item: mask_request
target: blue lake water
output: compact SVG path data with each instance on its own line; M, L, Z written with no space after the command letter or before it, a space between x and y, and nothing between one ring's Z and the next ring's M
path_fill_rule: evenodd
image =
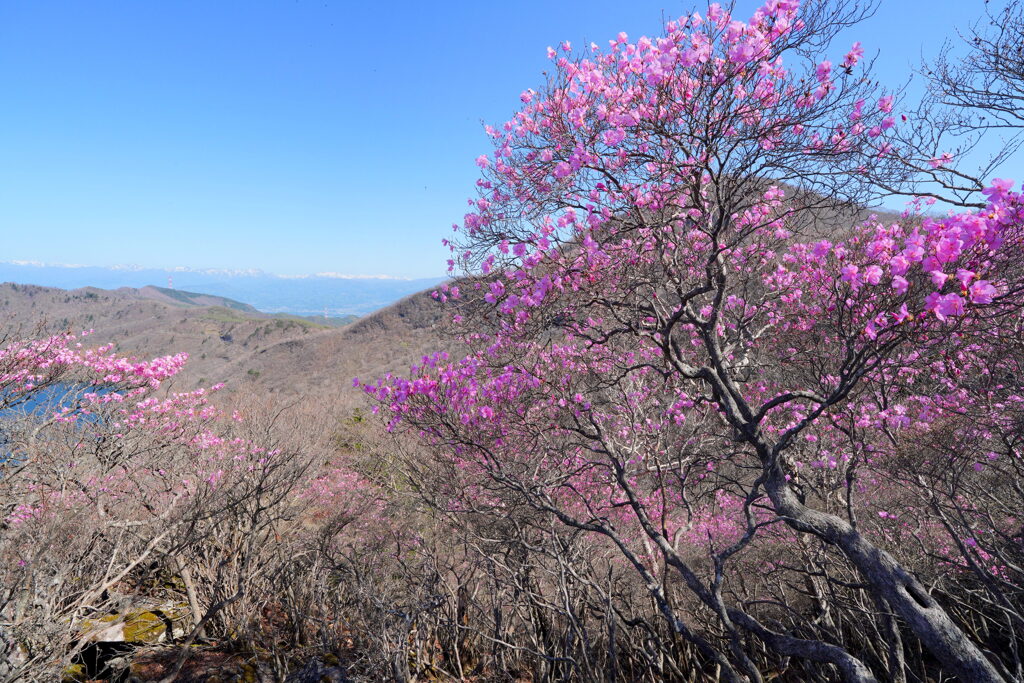
M6 405L0 405L0 418L25 415L33 415L40 416L56 411L65 406L71 406L78 402L84 394L91 392L100 394L105 393L104 389L86 385L77 385L61 382L27 391L8 391L3 398Z
M59 382L51 385L26 391L7 391L6 395L0 394L0 464L10 464L11 453L7 447L9 442L7 422L25 419L40 419L51 415L64 407L75 406L86 393L102 394L111 390L90 385ZM94 413L84 414L78 413L76 422L81 425L94 424L102 418Z

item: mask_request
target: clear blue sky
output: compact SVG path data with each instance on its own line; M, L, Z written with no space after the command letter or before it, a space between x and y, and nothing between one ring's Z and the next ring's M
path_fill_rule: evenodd
M658 33L662 17L673 18L693 5L665 0L560 0L556 2L231 2L223 1L72 2L0 0L0 258L78 264L252 268L288 274L328 271L417 277L443 274L446 252L438 243L462 215L475 178L474 157L490 150L480 122L503 122L516 108L520 91L541 84L547 46L565 40L602 43L624 29L634 38ZM922 53L930 56L957 27L966 28L983 9L983 0L884 0L878 14L835 50L839 57L854 38L880 53L877 76L892 87L903 83ZM738 13L745 19L758 3L743 0Z

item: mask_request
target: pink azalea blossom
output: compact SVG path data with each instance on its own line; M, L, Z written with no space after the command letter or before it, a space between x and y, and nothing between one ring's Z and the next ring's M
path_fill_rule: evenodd
M934 312L935 316L941 321L946 321L949 317L963 315L964 311L964 300L960 295L953 293L942 295L936 293L932 293L927 297L925 309Z
M730 48L728 54L730 60L736 63L743 64L750 62L754 57L755 52L753 46L747 42L743 42L735 45Z
M991 304L998 291L991 283L985 280L979 280L970 286L970 298L972 303L977 304Z
M982 190L982 193L988 196L989 201L996 201L1005 197L1014 185L1014 180L1006 179L994 178L988 187Z
M950 263L956 261L960 254L963 246L963 241L957 238L949 237L944 237L938 241L936 248L936 258L942 263Z
M947 274L939 270L930 271L929 275L932 283L937 289L941 289L949 278Z
M826 60L818 64L816 68L816 77L820 82L824 82L828 80L831 74L832 64L830 61Z
M860 41L853 43L850 51L845 56L841 66L845 69L849 69L856 65L863 56L864 51Z
M859 286L861 281L859 273L859 267L855 265L848 265L841 268L841 279L844 281L849 283L853 289L857 289Z

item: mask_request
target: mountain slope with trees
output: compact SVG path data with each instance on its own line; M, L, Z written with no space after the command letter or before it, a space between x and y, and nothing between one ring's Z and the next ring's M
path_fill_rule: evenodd
M426 292L418 293L360 319L333 319L330 326L321 319L265 314L246 304L210 295L156 288L105 290L94 288L67 290L12 283L0 284L0 323L7 338L21 338L36 333L39 327L50 332L79 332L90 329L95 340L114 343L120 353L141 358L187 352L191 360L174 381L183 388L226 382L228 391L245 386L296 396L350 394L352 378L402 371L441 344L442 307Z

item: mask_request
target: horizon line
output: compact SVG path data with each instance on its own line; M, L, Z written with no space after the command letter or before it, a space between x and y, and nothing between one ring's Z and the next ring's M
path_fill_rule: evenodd
M304 279L385 280L406 281L429 280L445 280L445 276L431 276L415 277L384 274L352 274L328 271L300 274L288 274L276 273L256 268L245 269L231 268L201 268L186 266L151 267L132 264L99 265L54 263L31 260L10 259L0 260L0 264L31 268L55 268L74 269L95 268L103 270L126 272L134 272L150 270L172 274L178 273L219 274L223 275L256 277L263 276L287 280Z

